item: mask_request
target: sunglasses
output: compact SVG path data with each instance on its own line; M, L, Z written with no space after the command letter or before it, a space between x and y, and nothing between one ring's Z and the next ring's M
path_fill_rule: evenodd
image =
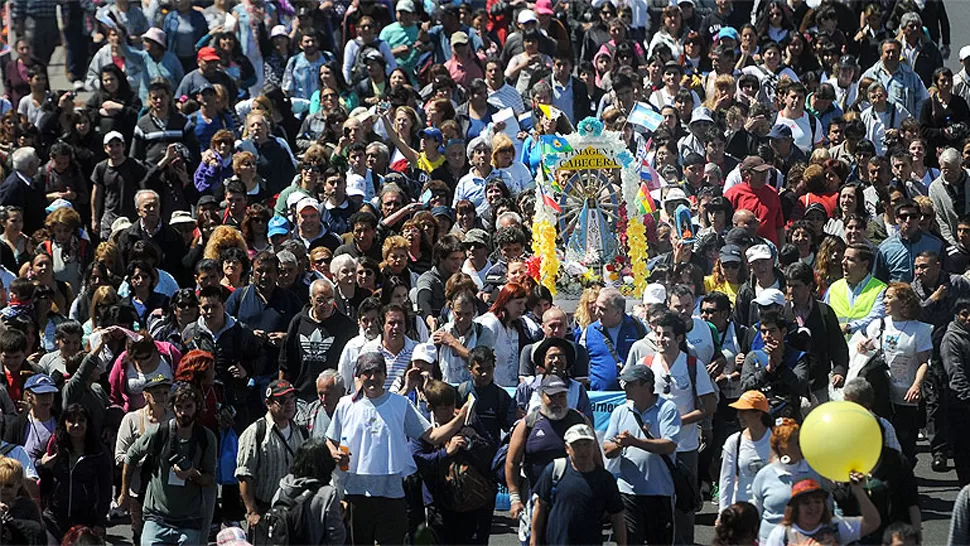
M661 378L664 382L663 394L668 395L671 393L671 379L672 379L670 374L666 374Z
M902 213L897 215L897 218L901 220L906 221L912 219L919 219L920 215L916 213Z
M741 265L740 263L736 262L722 262L722 267L726 269L739 269Z

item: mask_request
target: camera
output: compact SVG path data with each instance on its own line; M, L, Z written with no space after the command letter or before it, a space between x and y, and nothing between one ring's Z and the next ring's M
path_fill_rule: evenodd
M178 453L174 453L169 457L168 462L171 466L176 467L181 471L185 471L191 469L193 466L192 462L189 458L182 455Z

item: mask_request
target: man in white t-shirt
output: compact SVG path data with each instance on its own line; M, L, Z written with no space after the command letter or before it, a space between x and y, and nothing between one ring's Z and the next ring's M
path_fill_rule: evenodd
M693 290L689 285L679 284L672 287L668 296L668 307L683 320L687 329L685 334L689 350L696 356L701 363L709 364L708 369L714 369L718 374L725 364L724 357L720 353L720 347L714 336L714 330L710 324L701 318L694 316L696 300Z
M788 85L783 98L783 108L779 111L775 124L782 124L787 126L791 129L795 145L806 154L810 154L814 148L824 144L825 136L824 130L819 120L805 111L806 89L803 84L796 82Z
M468 403L458 411L453 419L434 428L405 397L386 391L387 367L384 356L378 352L365 352L357 358L355 374L360 387L354 394L343 397L338 403L327 432L327 437L331 453L340 468L344 470L345 498L350 505L352 535L356 544L402 544L407 532L407 505L404 497L403 478L415 472L416 467L409 448L409 440L421 439L433 445L440 445L456 434L463 424L468 411Z
M682 427L677 439L677 457L685 462L696 478L698 469L699 424L706 416L713 416L716 409L716 398L712 383L703 363L688 355L682 349L686 334L686 326L681 318L672 311L661 316L652 324L658 351L645 362L653 371L657 379L655 389L660 396L675 403L681 416ZM676 544L694 544L694 513L676 510L674 517Z

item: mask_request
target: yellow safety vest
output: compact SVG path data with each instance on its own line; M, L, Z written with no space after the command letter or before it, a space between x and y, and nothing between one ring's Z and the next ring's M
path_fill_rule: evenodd
M845 279L840 279L832 284L829 290L829 303L841 324L867 317L870 313L880 292L885 289L888 285L872 276L852 305L849 301L849 294L850 290Z

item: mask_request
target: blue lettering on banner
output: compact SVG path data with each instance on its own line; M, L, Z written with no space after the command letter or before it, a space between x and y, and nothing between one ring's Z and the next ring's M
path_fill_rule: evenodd
M594 429L601 435L607 430L612 412L615 408L623 404L626 400L624 391L588 391L587 394L589 398L593 412L594 423ZM505 387L505 389L513 398L515 394L515 388Z

